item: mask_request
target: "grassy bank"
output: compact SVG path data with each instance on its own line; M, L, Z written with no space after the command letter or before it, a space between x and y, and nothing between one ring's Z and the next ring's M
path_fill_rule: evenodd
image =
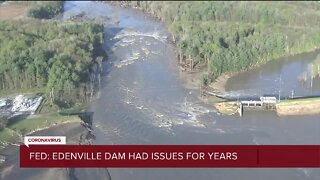
M227 100L214 96L207 96L204 98L208 101L206 102L212 105L215 105L217 103L221 103L226 101Z
M279 116L294 115L306 115L319 114L320 112L320 98L318 97L314 98L296 99L288 100L284 100L276 104L277 113Z
M316 103L320 103L320 97L315 97L313 98L296 99L292 99L282 100L276 105L279 106L295 105L305 104Z
M24 135L32 133L41 130L65 123L79 122L80 124L81 120L78 116L74 115L70 116L63 116L56 113L53 114L40 114L28 119L21 120L15 123L0 131L0 149L6 147L4 146L8 143L13 143L18 142L22 139L19 139Z
M12 130L8 128L6 128L0 131L0 140L1 142L0 149L4 147L3 144L5 144L7 142L14 142L18 140L19 140L19 135Z

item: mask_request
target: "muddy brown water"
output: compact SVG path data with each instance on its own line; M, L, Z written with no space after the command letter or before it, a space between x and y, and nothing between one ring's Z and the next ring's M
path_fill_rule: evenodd
M178 71L175 67L175 59L174 48L165 40L170 37L163 24L135 10L115 7L105 3L81 2L65 2L65 16L85 12L87 16L101 19L105 24L105 32L106 38L105 47L110 57L106 63L102 86L98 98L93 102L90 110L94 113L94 133L96 137L95 144L320 144L320 125L319 116L277 117L275 113L265 112L246 112L244 117L218 115L214 109L198 100L198 92L194 90L189 90L184 87ZM312 169L179 169L159 168L143 169L110 168L109 171L112 179L258 179L320 179L320 170ZM243 90L252 94L260 93L260 89L264 90L268 87L276 87L277 82L266 84L257 79L261 77L271 82L278 78L280 72L285 83L281 86L283 92L294 88L297 95L307 93L308 89L298 85L295 79L291 81L290 77L298 75L304 69L308 61L315 57L315 53L311 53L289 58L266 65L262 71L255 70L241 76L237 79L231 79L227 86L227 90L232 93L238 90ZM250 93L243 84L252 84L256 89ZM266 93L271 93L276 90L270 88Z
M89 109L93 114L93 133L96 138L94 144L320 144L320 126L319 115L311 116L278 117L274 112L267 112L247 111L243 117L219 115L214 109L198 100L198 91L185 88L177 70L174 49L166 40L170 37L163 24L135 10L115 7L107 3L82 1L78 2L66 1L64 5L64 19L84 12L87 17L100 19L105 25L105 49L109 56L109 60L104 65L103 81L99 93ZM112 180L141 179L219 179L223 180L238 179L248 180L253 179L282 179L298 180L305 179L320 179L320 169L300 168L285 168L277 169L269 168L255 169L239 168L235 169L223 168L172 168L110 168L108 171ZM283 92L295 88L297 94L308 93L307 87L301 86L289 77L296 76L306 65L305 63L315 56L312 52L301 56L295 56L288 59L267 64L262 70L254 70L231 79L227 84L227 91L231 94L258 95L262 93L268 93L277 92L277 80L280 71L285 82L282 86ZM76 169L73 173L73 179L83 179L85 173L94 179L102 176L97 169ZM261 82L261 77L266 80ZM261 89L266 91L261 93ZM316 88L314 92L319 92Z

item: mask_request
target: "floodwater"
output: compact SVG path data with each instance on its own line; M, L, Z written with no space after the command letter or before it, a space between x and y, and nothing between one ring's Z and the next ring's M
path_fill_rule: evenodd
M319 116L305 116L277 117L275 113L269 112L246 112L242 118L235 116L221 116L211 107L197 100L198 91L185 89L176 65L174 48L166 41L170 36L165 29L164 25L138 11L111 6L107 3L97 2L76 2L66 1L64 6L65 10L64 18L84 12L87 17L100 19L105 25L105 49L109 56L108 60L104 65L104 71L102 84L99 93L89 109L93 112L93 133L96 137L94 144L250 144L320 144L320 125ZM157 180L164 179L211 179L228 180L233 179L242 180L261 179L259 180L279 179L283 180L320 179L320 169L293 168L289 169L285 168L278 169L266 168L257 169L239 168L202 168L109 168L108 172L113 180L138 179L136 180L151 179ZM288 89L295 88L297 94L308 92L302 88L296 88L297 83L291 84L288 78L296 75L305 64L298 61L277 61L260 71L255 70L242 75L237 79L231 79L227 87L228 91L243 92L252 89L251 94L260 93L260 88L264 90L269 88L271 92L262 92L266 93L275 92L276 84L260 82L258 78L265 78L267 82L275 80L281 72L284 83L282 87ZM94 169L76 169L73 179L83 179L85 173L92 179L99 179L95 172L100 172ZM306 59L313 57L312 53L301 56L294 56L300 59ZM250 88L250 84L256 88Z
M105 63L104 69L103 82L98 96L92 104L90 111L94 112L93 119L94 133L96 137L95 144L320 144L320 125L319 116L305 116L277 117L275 113L267 112L246 112L243 118L235 116L224 116L217 114L214 109L198 100L198 92L194 90L189 90L184 87L176 66L174 49L166 40L171 37L167 32L164 25L138 11L111 6L107 3L93 2L76 2L66 1L65 6L65 17L83 12L89 17L99 18L105 25L105 34L106 38L105 47L110 59ZM188 169L150 168L146 169L124 168L110 168L109 172L112 179L234 179L307 179L320 179L320 170L312 169L297 168L291 169L209 169ZM231 79L226 89L230 91L247 91L250 84L254 86L252 94L261 93L259 89L267 90L269 86L271 90L262 93L269 93L276 92L277 79L280 73L283 80L282 88L283 92L295 89L296 94L308 93L308 89L296 83L296 79L291 81L290 77L295 76L306 67L306 62L316 56L312 53L299 56L295 56L288 59L268 64L261 70L256 70L243 74L237 79ZM262 78L266 79L262 82L258 80ZM265 84L270 81L274 83Z
M282 58L278 60L271 61L260 67L240 74L229 79L226 85L226 91L230 94L237 96L259 96L267 94L274 95L281 98L286 97L310 96L320 96L320 79L318 78L311 80L311 73L310 69L312 61L316 59L317 55L320 55L320 51L316 51L314 52L301 54L291 57ZM305 81L303 81L299 78L304 72L308 72Z

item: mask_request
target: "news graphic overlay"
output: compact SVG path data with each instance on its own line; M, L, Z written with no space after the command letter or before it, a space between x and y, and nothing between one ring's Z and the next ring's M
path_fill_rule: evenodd
M24 143L28 148L29 146L30 145L49 145L66 144L66 137L64 136L25 136L24 139Z
M46 168L71 167L76 168L87 167L98 168L102 167L144 168L153 168L157 167L170 168L242 168L250 167L254 168L275 167L286 167L291 168L301 167L320 168L320 145L234 145L51 145L28 144L30 146L20 145L20 167L25 168Z

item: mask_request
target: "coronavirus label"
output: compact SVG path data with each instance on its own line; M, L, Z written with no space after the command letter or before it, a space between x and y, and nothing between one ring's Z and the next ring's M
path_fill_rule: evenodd
M64 136L25 136L24 139L24 143L26 146L33 145L43 145L62 144L66 144L66 137Z

